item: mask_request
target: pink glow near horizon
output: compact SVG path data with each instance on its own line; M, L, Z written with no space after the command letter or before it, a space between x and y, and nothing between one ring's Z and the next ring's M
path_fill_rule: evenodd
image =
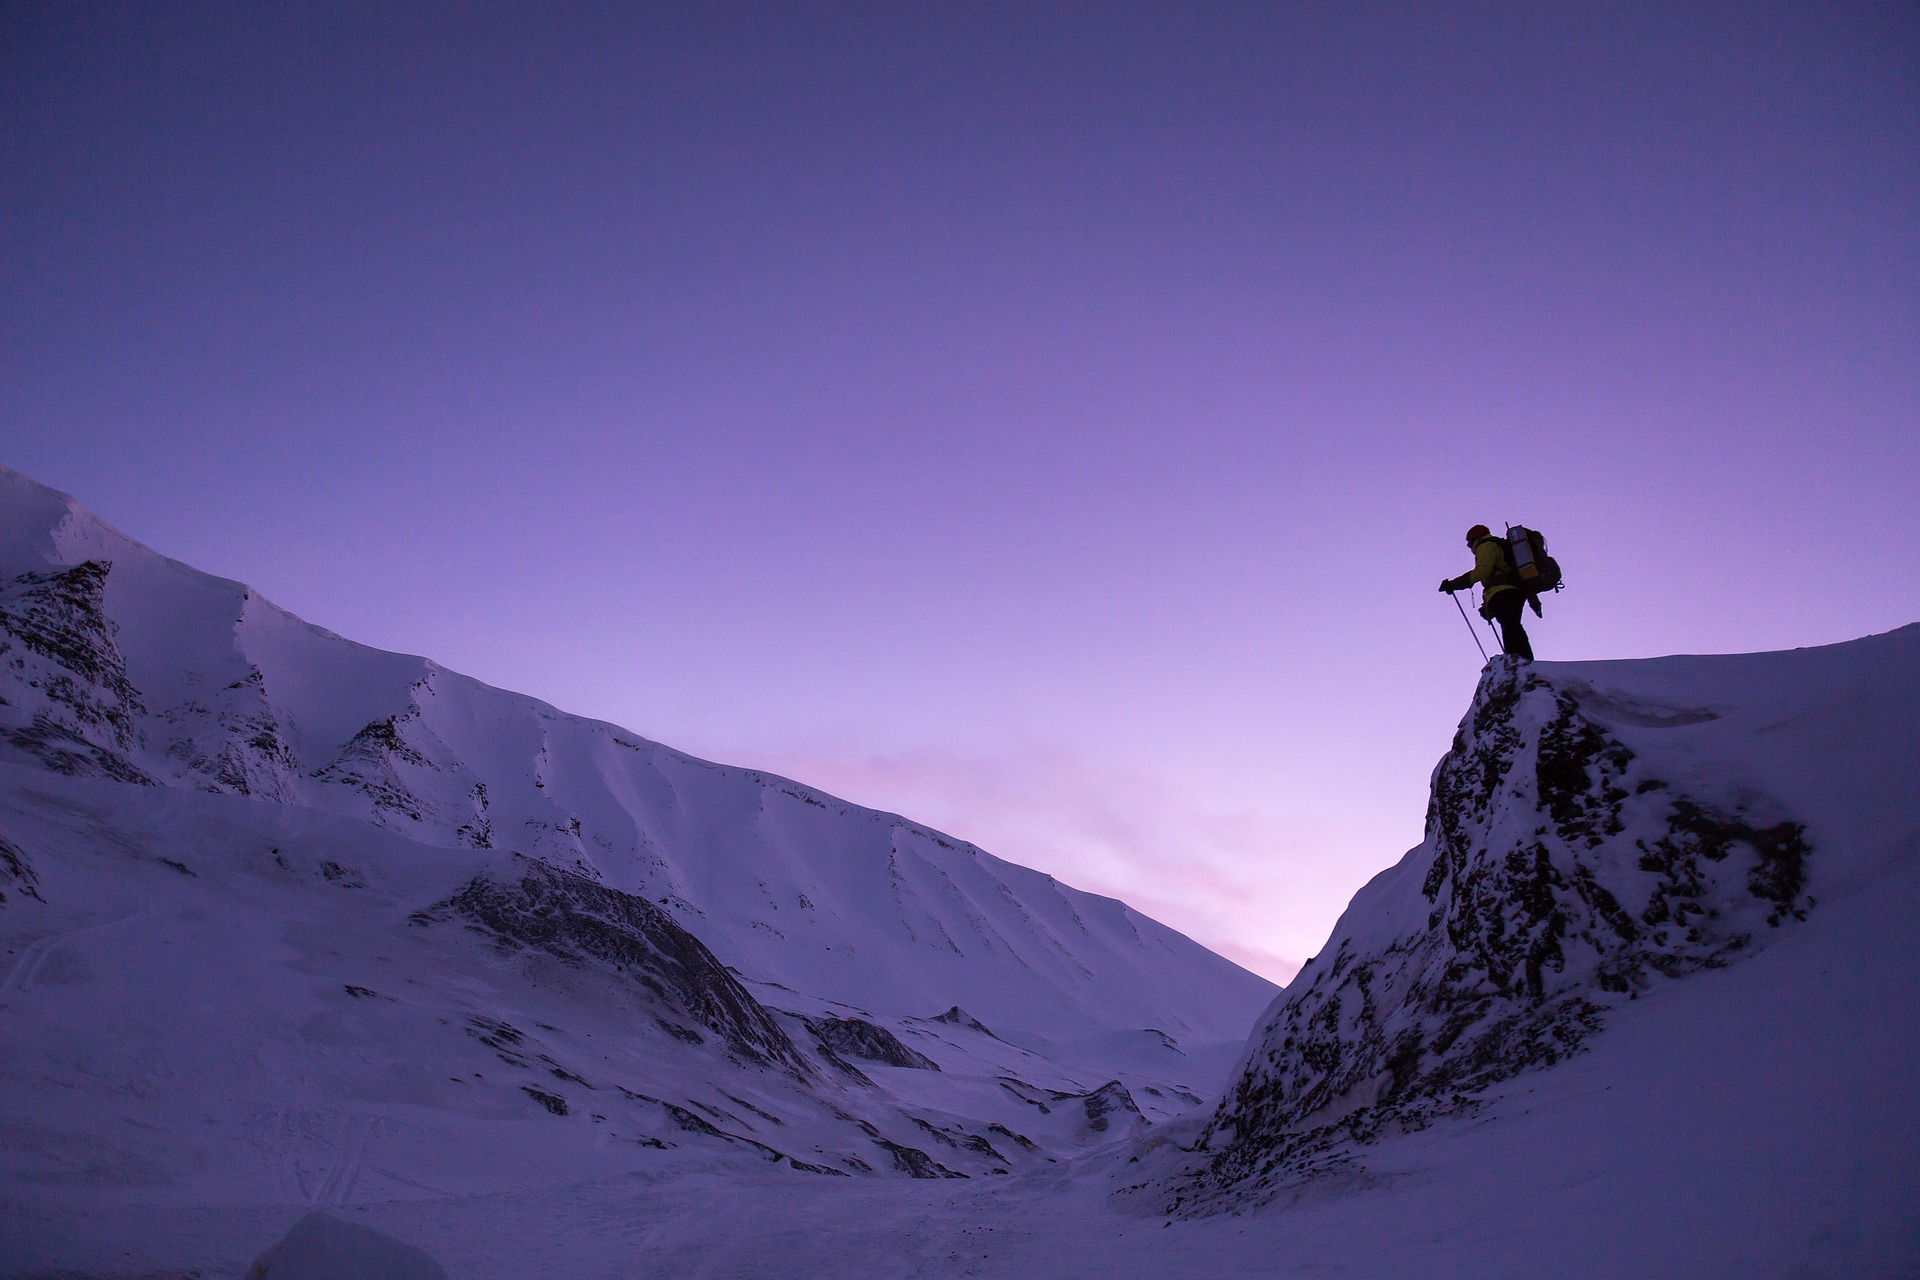
M358 640L413 652L707 756L786 772L1130 902L1276 978L1316 948L1353 889L1419 839L1427 775L1465 704L1479 659L1436 581L1461 569L1464 526L1517 518L1546 527L1571 581L1534 633L1545 659L1756 649L1836 641L1920 618L1920 168L1920 14L1896 3L1640 4L1595 9L1352 5L500 8L451 24L430 6L14 8L5 99L6 462L77 497L128 533Z

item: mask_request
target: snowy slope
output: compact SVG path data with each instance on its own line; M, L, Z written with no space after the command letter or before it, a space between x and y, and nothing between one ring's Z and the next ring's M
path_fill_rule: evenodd
M921 1051L903 1067L876 1059L872 1044L828 1043L805 1020L762 1002L658 906L512 854L425 847L357 820L191 792L0 769L0 827L19 863L4 921L8 963L0 990L0 1125L7 1136L7 1198L50 1202L315 1205L519 1191L638 1171L773 1168L814 1175L981 1176L1046 1164L1105 1136L1092 1122L1108 1077L1010 1046L980 1054L980 1031L936 1023L943 1036L865 1026L880 1043L910 1042ZM1138 1054L1110 1064L1151 1106L1159 1074Z
M214 1205L312 1206L538 1193L590 1179L778 1170L783 1177L960 1180L1048 1166L1203 1103L1271 986L1117 902L1081 893L898 817L861 809L782 778L707 763L408 657L363 648L290 616L243 587L155 555L21 476L0 471L0 1121L7 1250L59 1247L60 1238L15 1233L27 1212Z
M76 775L142 781L273 801L365 820L427 845L514 850L663 904L743 975L892 1016L930 1016L958 1004L998 1030L1077 1038L1154 1029L1188 1045L1238 1040L1271 989L1261 980L1115 901L1083 893L896 816L859 808L789 780L709 763L412 658L356 645L288 615L241 585L202 574L127 540L60 495L0 469L0 612L11 638L0 719L0 756Z

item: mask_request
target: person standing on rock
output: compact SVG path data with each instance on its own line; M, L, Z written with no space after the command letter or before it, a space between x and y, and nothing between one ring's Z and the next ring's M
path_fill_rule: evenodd
M1466 532L1466 542L1475 557L1475 567L1465 574L1442 581L1438 590L1450 594L1478 583L1483 586L1483 600L1479 610L1481 617L1499 622L1504 653L1531 661L1534 656L1530 641L1522 623L1521 614L1527 603L1527 594L1518 586L1506 543L1483 524L1476 524Z

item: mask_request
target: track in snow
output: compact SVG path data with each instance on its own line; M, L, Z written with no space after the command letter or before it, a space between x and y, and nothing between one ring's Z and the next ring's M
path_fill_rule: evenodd
M339 1146L340 1154L314 1197L315 1205L330 1206L345 1203L353 1194L365 1164L366 1154L378 1121L372 1116L353 1116L345 1121L345 1131Z
M4 981L0 981L0 1009L10 1007L16 998L31 985L47 956L60 941L72 935L63 933L48 936L28 945L11 965Z
M31 987L50 954L63 942L107 929L143 914L137 910L111 920L50 935L28 945L14 961L0 985L0 1011L11 1007L20 996Z
M321 1207L348 1203L358 1186L379 1120L375 1116L303 1111L293 1107L277 1106L272 1109L278 1140L277 1164L282 1194L290 1201Z

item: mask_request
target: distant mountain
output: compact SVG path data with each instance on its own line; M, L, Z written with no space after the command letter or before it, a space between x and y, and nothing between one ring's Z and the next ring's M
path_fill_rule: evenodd
M67 1180L68 1152L89 1151L102 1193L269 1194L312 1204L517 1187L668 1162L773 1162L804 1173L974 1177L1039 1164L1194 1106L1214 1090L1272 986L1119 902L1078 891L906 819L856 806L785 778L713 764L410 657L360 646L290 615L246 588L157 555L21 475L0 469L0 933L10 951L0 1002L6 1029L0 1119L27 1137L6 1174L14 1191L42 1192Z

